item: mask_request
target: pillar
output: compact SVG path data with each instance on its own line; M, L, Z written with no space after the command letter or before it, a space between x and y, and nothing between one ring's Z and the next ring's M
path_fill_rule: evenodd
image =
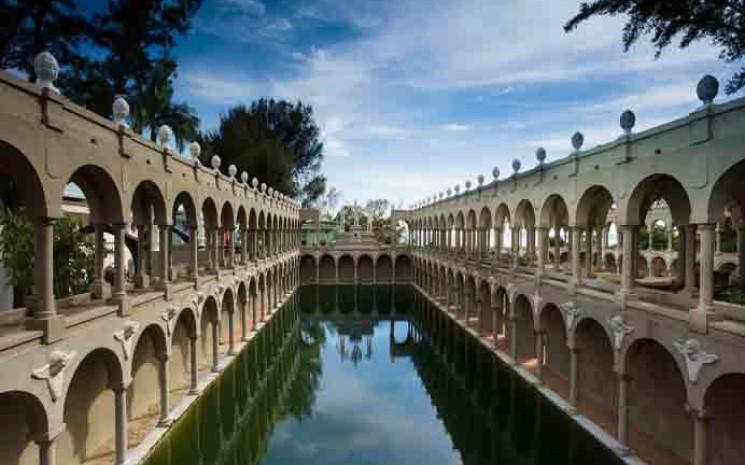
M585 242L586 246L585 255L585 276L590 279L593 275L593 241L594 231L592 226L588 226L585 231Z
M54 290L53 245L53 219L43 218L35 221L34 278L32 309L32 317L27 323L31 329L42 329L45 333L45 340L48 344L60 338L65 327L57 317Z
M715 242L715 224L699 224L698 228L700 232L700 258L699 281L699 311L707 311L711 310L713 302L713 278L714 264Z
M141 288L149 287L149 277L147 273L147 262L150 251L147 229L146 225L137 225L138 246L138 250L135 283L136 287Z
M493 346L497 348L500 321L499 320L500 309L498 296L497 298L496 294L491 296L492 325Z
M127 396L127 386L123 384L113 388L114 394L115 426L115 465L121 465L125 462L127 453L128 445L127 441L128 439Z
M159 426L165 426L170 424L169 390L169 358L167 354L161 354L159 367L160 389L160 411Z
M104 232L104 224L97 221L94 225L94 279L91 286L92 299L102 299L107 298L110 290L104 278L104 261L105 255Z
M170 248L170 236L171 226L166 224L159 226L160 236L159 246L160 250L160 256L161 286L164 287L168 285L170 272L169 267L170 262L169 258Z
M557 224L554 228L554 270L558 272L561 270L561 241L560 226Z
M537 359L535 374L538 380L542 383L542 367L544 363L543 356L544 333L541 331L535 331L535 341L536 361Z
M635 248L637 226L631 225L623 225L618 227L622 240L622 253L621 288L621 292L628 294L633 288L635 279L634 272L634 264L636 257L636 246Z
M578 357L579 349L572 347L569 349L570 353L570 363L569 402L572 406L576 408L578 399L577 395L578 389Z
M537 255L537 273L542 274L545 269L545 262L547 254L548 238L548 232L547 228L543 227L537 227L536 230L537 236L536 234L538 250Z
M514 315L509 315L508 320L509 318L510 343L510 355L512 358L514 363L517 363L517 320Z
M212 357L213 357L211 370L214 372L219 372L219 320L213 320L211 325L212 339Z
M580 258L581 250L580 241L581 243L582 227L573 227L571 237L571 249L572 271L572 283L575 287L581 283L581 263Z
M198 359L197 340L197 336L191 336L190 339L190 343L189 347L190 351L190 387L188 393L194 395L198 394Z
M693 448L693 465L707 465L708 453L707 429L708 419L703 412L695 410L693 412L694 429Z
M39 453L39 465L56 465L56 459L55 438L51 438L45 435L45 437L37 439L35 441L38 447Z
M694 224L690 224L685 227L685 281L685 288L689 295L694 294L696 278L695 272L696 252L696 240L697 226Z
M240 260L242 265L246 265L248 261L248 246L247 229L243 227L240 231L241 241L241 247Z
M222 241L220 235L220 228L215 227L211 231L212 240L211 244L212 260L212 271L216 271L220 268L220 264L222 252Z
M125 265L126 261L125 253L126 249L125 243L126 225L123 223L117 223L112 225L114 234L114 280L112 293L115 298L120 299L124 297L126 293L125 287L126 277Z
M190 226L189 231L189 236L190 272L191 279L196 281L198 278L198 228L195 226Z
M619 442L624 448L628 447L629 435L628 396L629 385L630 377L624 373L618 375L618 387L617 418L618 422L617 427L617 438Z
M228 355L235 355L235 335L234 337L235 330L234 325L235 309L234 311L228 313L228 333L229 331L228 340Z
M511 230L512 232L511 237L512 259L513 260L512 267L516 269L519 267L520 238L520 228L513 226Z

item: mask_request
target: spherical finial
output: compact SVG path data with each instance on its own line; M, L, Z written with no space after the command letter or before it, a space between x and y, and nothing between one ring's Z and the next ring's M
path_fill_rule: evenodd
M477 178L478 185L481 186L483 185L485 180L484 176L480 174Z
M158 140L161 146L167 147L173 139L173 132L171 128L167 125L161 125L158 130Z
M249 180L249 174L245 171L244 170L241 174L241 179L242 183L247 184Z
M521 164L520 160L516 158L512 162L512 167L515 174L516 174L519 172L521 165Z
M627 109L621 114L620 119L620 125L626 135L630 135L636 121L636 116L632 111Z
M59 66L57 60L51 53L45 51L36 55L33 65L36 76L36 82L40 87L49 89L51 91L58 94L59 90L54 86L54 82L57 78L59 73Z
M460 190L460 185L456 184L454 187L454 190L456 195L459 194Z
M542 147L539 147L536 151L536 158L539 164L543 164L545 161L547 154L546 150Z
M195 141L190 143L188 148L189 154L192 159L197 160L201 153L201 147L199 143Z
M267 188L267 187L266 183L261 183L260 189L262 192L266 192Z
M444 197L444 193L443 192L439 192L439 198L441 201Z
M699 82L696 89L698 98L707 106L712 104L718 93L719 88L719 84L718 80L714 77L710 75L705 75Z
M257 178L255 177L253 177L251 182L251 186L252 184L253 188L257 188L259 184L259 182Z
M272 197L272 195L274 191L275 190L271 187L268 187L267 192L268 196L271 197Z
M126 118L129 116L130 111L130 107L128 103L124 97L120 96L115 98L112 105L112 111L113 119L114 123L118 126L127 126Z
M472 182L469 180L468 179L465 183L465 185L466 191L470 190L472 186Z
M452 194L452 190L451 188L447 188L446 192L448 197L450 197Z
M212 168L216 170L219 169L219 168L221 164L221 158L216 154L214 154L211 158L211 164Z
M500 171L498 167L494 167L492 171L492 175L494 179L494 180L498 180L498 179L500 175Z
M575 132L571 139L571 141L572 145L576 152L579 152L584 142L584 137L582 133L578 131L579 132Z
M231 178L235 178L236 175L238 171L236 165L232 164L228 166L228 173L230 177Z

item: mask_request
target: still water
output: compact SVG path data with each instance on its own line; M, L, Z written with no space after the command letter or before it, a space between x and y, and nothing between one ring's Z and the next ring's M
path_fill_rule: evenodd
M180 420L146 460L146 465L215 464L313 465L382 464L443 465L458 464L616 464L618 460L514 374L456 326L436 314L413 288L406 286L309 286L301 288Z

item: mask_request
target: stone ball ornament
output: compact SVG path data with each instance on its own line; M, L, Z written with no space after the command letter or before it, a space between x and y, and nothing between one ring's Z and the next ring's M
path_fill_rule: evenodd
M248 184L249 178L249 174L245 171L244 170L241 174L241 179L242 183L247 184Z
M465 187L466 191L470 190L472 186L472 182L470 180L466 180L468 181L465 181Z
M539 147L536 151L535 157L539 164L543 164L545 161L547 156L547 152L546 151L543 147Z
M162 125L158 128L158 132L157 134L160 145L165 147L169 146L173 139L174 135L172 129L167 125Z
M218 170L221 164L221 159L218 154L214 154L211 158L210 162L213 169Z
M198 159L201 153L201 147L199 143L195 141L189 144L188 149L189 154L191 159L195 160L199 160Z
M235 178L236 175L238 171L236 165L232 164L228 166L228 173L230 177L231 178Z
M698 83L696 90L698 98L706 105L711 105L718 94L719 88L719 82L714 76L708 75L704 75Z
M34 58L33 66L36 76L36 82L40 87L45 88L54 93L59 94L59 90L54 85L59 73L59 65L55 57L47 51L43 51Z
M516 158L512 162L512 167L515 174L516 174L519 172L521 165L521 164L520 160Z
M582 133L578 131L573 134L573 135L571 139L571 142L575 152L579 152L583 145L584 141L584 137Z
M271 198L273 195L274 189L272 187L268 187L267 192L268 196Z
M447 188L446 193L449 198L452 194L452 190L451 188Z
M253 177L251 183L251 184L253 188L257 188L259 184L259 180L255 177Z
M621 114L620 119L620 125L626 135L630 135L632 130L635 125L636 117L633 111L627 109Z
M128 103L124 97L120 96L115 98L112 104L112 111L113 119L114 123L118 126L127 126L126 120L129 115L130 111L130 107Z
M456 195L459 194L460 190L460 185L456 185L455 184L454 189Z
M261 184L260 188L261 192L266 192L267 188L267 187L266 183L261 183Z
M479 186L482 186L484 183L485 179L483 175L478 175L477 180Z
M494 167L492 171L492 175L494 179L494 180L498 180L500 175L500 171L498 167Z

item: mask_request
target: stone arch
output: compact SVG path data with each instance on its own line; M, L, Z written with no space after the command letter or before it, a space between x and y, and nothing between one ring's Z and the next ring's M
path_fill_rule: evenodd
M125 222L124 209L118 187L110 174L104 169L95 165L89 164L77 168L67 182L78 186L85 196L89 211L89 223L95 223L115 224Z
M221 305L220 310L220 344L222 353L226 353L229 351L234 340L236 304L236 295L231 287L227 287L224 292L220 300Z
M340 257L338 262L339 272L339 283L354 283L355 267L355 262L354 258L350 255L345 254Z
M740 462L745 455L745 395L745 373L730 373L718 377L707 389L704 396L704 412L707 419L708 450L707 465L726 465Z
M535 327L533 315L533 306L529 297L523 294L518 294L515 298L513 305L512 318L509 324L511 325L508 337L508 342L511 348L511 354L517 363L533 363L536 358L536 354Z
M366 254L362 254L358 259L358 279L360 283L372 283L374 278L373 261L371 257Z
M592 417L595 412L603 416L594 418L600 425L605 423L600 418L612 418L611 424L616 425L617 403L617 377L614 370L614 352L612 342L605 326L593 318L588 317L578 320L573 336L574 348L577 352L579 370L577 380L577 399L578 407ZM615 429L609 432L614 433Z
M334 259L331 255L323 255L320 259L319 268L320 282L336 282L336 263Z
M219 334L215 334L214 327L219 329L220 317L220 308L217 301L214 296L208 294L202 306L200 325L199 352L200 369L208 367L214 356L212 349L214 343L213 339L217 335L219 344Z
M657 256L652 258L649 269L650 276L655 277L664 277L668 275L668 271L666 262L661 256Z
M726 170L714 183L713 187L706 203L707 211L708 221L712 223L723 223L725 219L725 207L732 206L736 206L739 212L745 212L745 189L741 180L745 179L745 161L739 161Z
M548 228L555 228L569 225L569 210L567 207L567 203L561 195L555 193L550 195L545 199L541 208L540 217L540 226Z
M493 320L495 316L491 309L491 290L488 281L480 279L477 288L478 295L477 302L478 302L479 334L487 335L493 326Z
M124 378L124 371L118 356L108 348L96 348L85 354L74 370L64 398L63 417L66 428L55 441L58 463L82 463L97 455L106 455L112 453L110 442L114 434L114 388L121 389Z
M411 260L408 255L397 255L395 262L395 282L407 282L411 281L411 275L412 271Z
M145 224L150 221L157 225L167 224L166 206L163 194L159 186L152 181L148 180L144 180L137 185L133 192L131 204L135 225Z
M33 442L33 438L42 438L49 430L47 413L41 400L31 393L23 391L8 391L0 393L0 409L2 421L0 421L0 436L2 440L0 444L0 463L14 464L37 463L39 455L38 446Z
M658 342L652 339L642 338L634 341L627 349L623 358L625 372L629 377L629 425L636 431L651 436L660 445L685 461L690 461L692 457L692 423L686 409L687 399L685 382L680 367L672 353ZM635 450L640 449L638 442L638 435L630 434L630 447Z
M649 209L656 200L663 199L670 209L674 226L688 225L691 212L691 205L687 193L681 183L672 176L665 174L652 174L639 182L634 188L627 203L625 220L627 225L643 225Z
M386 254L382 254L376 259L377 281L380 283L387 283L392 282L393 276L393 262L390 255Z
M310 254L306 254L301 257L300 262L300 284L305 284L314 283L317 281L316 270L316 257Z
M147 424L146 431L154 426L158 418L157 414L160 400L160 389L157 388L163 381L159 374L160 366L164 357L168 355L170 351L168 346L167 337L160 325L154 323L146 326L138 335L133 345L130 373L131 381L127 393L128 421L132 430L135 425L141 427ZM130 447L138 444L130 442Z
M190 345L195 344L198 333L198 325L195 313L190 307L186 307L179 312L173 323L173 327L170 338L171 342L170 348L169 367L170 391L171 395L176 401L184 395L189 387L191 370L190 359Z
M535 215L533 206L531 202L526 199L522 199L518 204L515 210L514 226L522 228L535 227Z
M576 225L582 227L597 227L604 226L607 222L607 218L609 211L614 207L614 198L609 189L601 185L592 185L583 192L578 203L575 217Z
M21 151L7 142L0 140L0 151L2 163L0 163L0 180L3 186L7 186L14 199L9 206L14 209L21 208L31 217L44 217L61 214L61 207L58 212L49 209L48 195L43 186L36 170Z
M570 373L570 359L567 344L567 333L563 315L559 307L553 303L547 303L541 310L540 318L541 336L543 340L543 362L544 370L543 375L546 382L551 388L568 400L568 384Z

